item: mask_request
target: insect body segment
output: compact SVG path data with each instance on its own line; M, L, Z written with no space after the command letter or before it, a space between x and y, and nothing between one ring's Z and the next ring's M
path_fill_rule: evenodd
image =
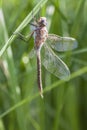
M34 39L36 51L37 49L41 49L41 48L43 44L46 40L48 35L48 32L46 26L47 21L46 23L46 18L45 17L41 17L38 21L38 28L37 26L34 32Z
M41 60L40 51L42 46L46 40L48 35L48 32L46 26L47 25L46 18L45 17L41 17L38 21L37 25L39 26L36 26L34 33L34 39L35 47L37 58L37 77L38 85L40 92L41 97L43 97L42 83L42 79L41 76L42 78L41 73Z

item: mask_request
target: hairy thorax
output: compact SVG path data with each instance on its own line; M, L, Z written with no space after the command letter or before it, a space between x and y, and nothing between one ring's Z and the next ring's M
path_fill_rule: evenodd
M41 48L41 47L46 40L48 35L48 32L46 27L39 27L37 28L36 29L36 30L34 34L35 42L35 48L37 49Z

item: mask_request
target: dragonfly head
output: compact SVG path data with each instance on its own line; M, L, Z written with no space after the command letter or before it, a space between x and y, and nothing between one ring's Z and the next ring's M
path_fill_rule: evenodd
M47 22L46 17L40 17L40 19L38 21L39 26L41 26L42 27L47 25Z

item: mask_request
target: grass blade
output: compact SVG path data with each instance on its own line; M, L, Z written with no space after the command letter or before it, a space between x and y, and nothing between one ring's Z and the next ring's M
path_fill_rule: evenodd
M6 51L5 56L4 54L3 59L2 63L3 61L3 66L6 66L4 65L7 64L7 67L4 67L4 70L4 71L8 73L5 74L7 74L6 76L9 87L10 92L11 92L10 94L12 98L12 103L13 105L17 103L21 100L21 96L20 93L17 92L17 89L21 90L20 89L18 85L17 78L17 77L15 73L15 67L14 63L13 58L11 47L9 47ZM20 108L16 110L17 119L19 128L22 130L26 129L25 128L24 118L22 110L22 108ZM3 41L4 41L6 42L8 38L8 35L6 27L4 18L2 9L0 9L0 13L2 17L1 16L0 23L1 26L0 27L2 28L4 37Z
M38 92L37 94L34 94L34 95L30 97L30 96L18 103L6 111L2 114L1 113L0 118L2 118L17 108L27 103L30 103L31 101L39 96L40 96ZM78 77L79 76L83 75L83 74L87 73L87 66L85 67L84 67L73 73L71 75L69 79L69 81L73 79ZM55 88L64 83L66 82L63 80L59 80L61 81L56 82L49 87L45 87L47 88L43 91L45 93Z
M41 0L34 8L27 16L19 26L15 31L15 32L19 32L23 30L24 28L25 27L26 27L31 20L34 15L35 16L36 15L38 11L42 8L47 1L48 0ZM8 40L0 51L0 57L1 57L8 47L8 45L9 47L12 42L16 37L15 35L11 35L11 36ZM32 16L32 15L33 15L33 16Z

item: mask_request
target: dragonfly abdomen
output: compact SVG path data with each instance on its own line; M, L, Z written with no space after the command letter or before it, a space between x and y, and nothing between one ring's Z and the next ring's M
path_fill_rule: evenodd
M41 70L41 64L40 51L37 51L37 79L38 85L40 92L41 97L43 98L43 94L42 83Z

